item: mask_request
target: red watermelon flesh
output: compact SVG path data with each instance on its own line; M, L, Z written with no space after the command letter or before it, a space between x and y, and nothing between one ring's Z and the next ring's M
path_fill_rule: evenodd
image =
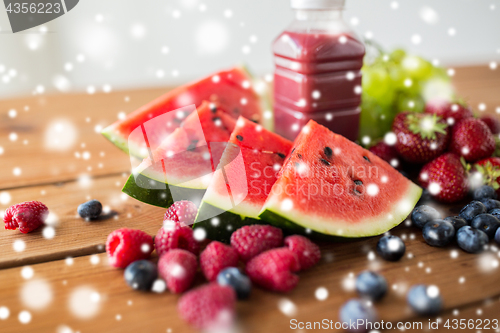
M203 199L197 222L210 217L203 213L206 204L237 215L244 218L252 218L257 219L261 209L275 181L276 177L286 158L292 146L292 142L280 136L265 129L260 125L254 123L240 116L230 138L229 143L221 159L218 167ZM211 206L209 211L213 211Z
M280 226L293 226L312 230L323 234L347 237L361 237L377 235L383 233L402 222L410 213L421 195L422 189L407 179L387 163L369 151L311 120L304 128L295 142L294 146L273 187L260 216L264 220Z
M211 109L208 102L204 102L195 112L189 115L180 127L175 130L170 136L161 143L159 147L134 170L134 176L141 175L158 182L184 188L197 189L206 189L227 143L236 123L235 119L220 109Z
M223 110L235 119L240 115L257 122L261 121L262 114L261 99L251 86L252 79L246 70L240 67L235 67L208 76L198 81L182 86L170 91L138 109L122 120L118 121L101 131L110 141L126 152L134 156L143 158L147 156L147 146L156 149L167 136L175 130L190 113L189 111L169 112L193 104L199 107L204 100L216 103ZM149 142L143 141L142 131L139 126L148 123L150 134ZM154 119L160 116L162 119Z

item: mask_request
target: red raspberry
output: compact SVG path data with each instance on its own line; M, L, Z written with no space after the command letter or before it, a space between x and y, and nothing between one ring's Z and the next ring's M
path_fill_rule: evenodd
M163 227L159 229L154 241L155 243L157 254L161 257L165 253L172 249L184 249L196 255L199 253L199 244L194 237L192 228L177 222L167 220L163 222Z
M214 281L221 270L228 267L233 267L237 265L238 261L238 254L235 249L230 246L217 241L213 241L207 246L200 256L200 263L201 269L206 278L210 281Z
M188 292L179 299L178 306L178 310L182 318L197 329L202 330L207 330L215 332L232 327L235 316L236 294L232 287L226 286L221 286L215 283L201 286Z
M300 264L297 254L286 248L275 249L269 250L260 254L248 262L246 268L247 274L254 283L268 290L280 292L287 292L292 290L297 284L300 278L295 274L292 273L300 270Z
M154 248L152 237L143 231L134 229L122 228L123 229L118 229L109 234L106 243L106 250L109 262L111 266L122 268L126 268L132 262L142 259L148 259L150 256Z
M17 204L10 207L5 211L4 217L5 229L14 230L18 228L21 233L28 233L43 225L45 220L48 215L48 208L42 203L38 201L30 201Z
M196 256L190 252L182 249L172 249L159 258L158 267L159 274L166 282L168 289L174 293L182 293L190 288L194 280L198 266Z
M281 229L267 225L251 225L249 226L245 226L235 231L231 236L231 244L238 253L241 259L246 262L261 253L267 250L281 246L283 241L283 235Z
M312 242L307 238L303 236L297 235L293 235L285 238L284 241L285 246L297 255L300 263L301 269L304 270L308 269L318 263L321 257L321 253L320 249L316 244Z
M181 201L178 201L172 204L167 210L164 216L164 221L169 220L182 223L187 226L191 225L194 223L198 210L195 204L190 201L185 200Z

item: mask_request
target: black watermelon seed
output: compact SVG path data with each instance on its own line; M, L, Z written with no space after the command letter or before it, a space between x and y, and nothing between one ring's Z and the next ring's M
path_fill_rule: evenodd
M217 111L217 108L215 104L210 104L210 110L213 114L214 113Z
M256 119L255 119L250 120L254 123L258 124L258 120Z
M194 150L195 149L197 144L198 144L199 140L192 140L190 144L187 148L188 151Z
M220 117L214 117L213 116L212 121L215 121L213 122L220 120Z
M324 150L325 155L329 158L331 157L333 152L331 148L329 147L325 147Z
M299 159L302 159L302 156L299 152L297 155Z
M371 163L370 159L366 156L363 156L363 158L367 161Z
M239 141L243 141L243 137L241 135L237 135L236 137Z
M320 158L320 161L325 165L330 166L331 165L330 162L329 162L326 160L322 158Z
M359 185L357 186L362 185L363 185L363 182L360 180L354 180L355 185Z
M277 153L279 157L284 158L286 157L286 155L282 153Z

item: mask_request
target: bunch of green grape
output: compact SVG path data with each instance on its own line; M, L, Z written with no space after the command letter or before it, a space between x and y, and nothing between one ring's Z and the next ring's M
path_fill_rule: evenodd
M360 127L360 141L366 144L372 143L379 138L383 137L391 128L394 117L400 112L407 111L422 112L427 101L434 99L451 99L454 94L449 77L444 68L435 66L430 62L420 57L408 54L403 49L397 49L390 53L377 51L377 55L367 55L362 71L362 97Z

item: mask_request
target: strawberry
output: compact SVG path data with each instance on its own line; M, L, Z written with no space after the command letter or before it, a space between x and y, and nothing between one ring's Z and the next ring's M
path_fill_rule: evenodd
M482 180L483 184L489 185L495 189L498 195L500 192L500 157L491 157L479 161L474 164L471 170L479 172L482 176Z
M473 118L468 118L461 121L452 128L452 139L449 150L465 158L469 162L473 162L492 156L495 150L495 139L489 128L482 120Z
M480 118L488 127L491 130L492 134L500 134L500 120L499 118L492 115L486 115Z
M370 151L382 159L387 162L393 167L397 169L401 169L401 162L400 162L398 153L394 146L388 145L385 141L381 141L369 148Z
M428 114L435 114L443 119L451 126L457 123L463 119L472 118L473 114L471 109L468 105L461 103L456 102L454 103L446 101L432 101L426 104L424 112Z
M449 134L446 122L436 115L420 114L416 113L404 112L397 115L393 123L393 132L397 135L397 140L395 147L401 157L408 162L420 164L428 162L441 155L447 148L449 140Z
M427 188L430 194L437 199L441 201L450 203L458 201L464 198L468 191L467 173L463 163L458 155L451 153L446 153L425 165L422 169L419 176L419 180L422 187Z

